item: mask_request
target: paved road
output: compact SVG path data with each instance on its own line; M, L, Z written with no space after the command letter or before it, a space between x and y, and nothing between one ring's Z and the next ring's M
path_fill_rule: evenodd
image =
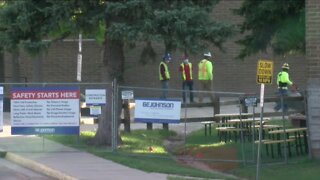
M28 169L22 167L13 163L2 158L0 158L0 179L3 180L53 180L53 178L48 177L38 173L32 171Z

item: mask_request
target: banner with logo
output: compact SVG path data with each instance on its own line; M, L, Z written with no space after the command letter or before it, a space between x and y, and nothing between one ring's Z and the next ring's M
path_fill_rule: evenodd
M178 123L180 122L181 102L180 100L172 100L152 99L136 99L135 102L135 122L142 122L163 123Z
M79 105L80 91L79 87L13 87L10 92L11 98L11 133L14 134L79 134L79 124L80 119L79 112L80 107Z

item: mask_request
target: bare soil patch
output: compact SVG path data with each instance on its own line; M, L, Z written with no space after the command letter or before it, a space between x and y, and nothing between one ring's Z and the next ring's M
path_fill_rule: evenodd
M165 141L165 145L168 151L173 153L176 157L176 161L182 164L206 171L212 172L225 174L238 167L240 163L236 162L237 158L237 149L230 147L206 147L184 148L183 139L178 136L177 137L173 137Z

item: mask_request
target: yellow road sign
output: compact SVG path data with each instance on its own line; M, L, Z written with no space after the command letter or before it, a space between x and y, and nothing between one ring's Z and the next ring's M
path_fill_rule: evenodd
M258 84L272 84L273 74L273 61L267 60L259 60L257 66L257 79L256 79Z

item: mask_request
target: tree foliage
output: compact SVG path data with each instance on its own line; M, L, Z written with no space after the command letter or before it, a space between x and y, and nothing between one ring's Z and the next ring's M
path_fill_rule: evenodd
M45 38L52 32L61 32L61 28L60 24L66 21L65 17L69 17L69 11L65 11L71 6L63 1L60 2L65 6L57 6L56 1L50 0L42 1L25 0L21 1L6 1L3 7L0 12L0 44L6 48L6 50L10 50L18 48L20 46L24 47L30 54L36 54L41 51L47 48L50 42L41 41Z
M106 72L103 80L111 80L115 78L121 82L124 69L125 60L124 51L125 44L130 47L135 47L137 43L145 43L141 56L142 62L146 63L148 59L155 58L156 52L152 46L153 42L162 43L167 51L181 50L187 53L194 53L206 50L209 46L214 45L222 49L222 43L234 33L234 26L212 19L210 14L214 6L219 0L105 0L70 0L66 1L46 0L20 0L18 1L7 1L4 7L0 12L0 44L9 49L23 45L31 52L38 52L43 45L43 38L54 40L60 39L77 34L80 32L88 37L96 37L104 46L104 55L103 59L104 65L102 72ZM98 130L96 134L96 144L101 145L110 145L111 141L111 114L116 112L106 112L111 109L104 108Z
M243 39L239 40L238 43L244 47L237 57L242 59L260 51L265 51L270 46L275 54L282 55L297 53L304 53L305 49L305 1L303 0L263 0L265 1L257 0L245 0L240 8L235 11L235 13L244 17L244 21L240 26L242 33L246 33Z
M211 43L222 49L222 44L228 37L232 35L234 31L231 25L225 23L214 21L209 17L213 7L219 1L209 0L192 0L180 1L176 0L172 1L144 0L132 0L130 1L118 1L108 2L106 8L107 30L107 36L110 36L114 40L119 40L125 42L134 47L136 42L145 42L146 45L141 57L142 62L147 62L146 59L154 57L155 53L150 42L153 41L162 42L165 46L166 51L173 51L177 49L181 50L185 52L195 53L207 48Z

